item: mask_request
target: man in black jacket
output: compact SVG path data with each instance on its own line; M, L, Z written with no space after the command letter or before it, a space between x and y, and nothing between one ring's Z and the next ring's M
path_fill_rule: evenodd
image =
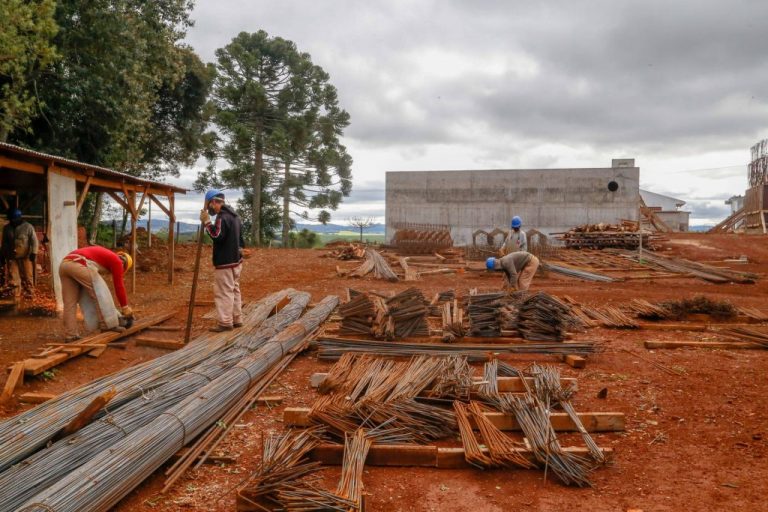
M213 264L215 268L214 291L214 300L217 311L218 325L210 330L214 332L221 332L242 326L241 311L242 302L239 282L242 266L242 249L244 245L242 234L242 221L234 210L229 206L225 204L224 195L221 191L213 189L207 192L205 198L207 205L206 209L201 210L200 219L213 242ZM215 223L211 222L210 215L216 215Z

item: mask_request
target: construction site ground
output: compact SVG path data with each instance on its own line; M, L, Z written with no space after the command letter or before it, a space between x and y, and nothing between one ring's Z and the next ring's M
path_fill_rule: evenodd
M568 488L534 470L460 470L368 467L363 477L369 511L638 510L648 511L699 510L765 510L765 483L768 477L768 354L763 350L727 350L689 349L648 351L642 346L645 340L704 340L713 335L707 332L594 329L575 335L575 339L603 341L603 352L589 357L586 369L573 369L548 356L503 358L522 368L534 361L557 364L564 376L578 378L579 390L573 401L578 411L614 411L626 414L626 432L595 435L600 446L615 448L614 463L593 473L594 488ZM318 394L309 384L312 373L326 371L332 363L320 362L310 350L298 358L274 383L267 394L284 397L280 406L260 406L248 412L219 450L236 459L235 463L206 466L183 477L168 494L159 494L164 478L160 470L124 499L116 511L235 510L235 487L257 466L264 434L284 429L281 416L285 407L310 406ZM345 297L347 288L388 292L417 286L430 298L438 291L500 288L502 276L481 272L429 275L418 281L390 283L377 280L337 277L336 267L352 268L356 264L323 257L324 250L252 250L244 266L241 285L245 301L288 287L309 291L316 302L331 293ZM606 283L586 282L552 274L534 279L533 289L569 296L587 305L624 304L637 297L655 301L702 295L768 311L768 275L753 284L711 284L691 277ZM16 393L32 391L56 394L122 368L164 354L165 350L129 344L125 349L109 349L97 359L79 356L43 376L28 379ZM730 268L763 274L768 266L768 244L763 236L670 234L662 252L713 263L746 254L749 264L732 264ZM138 273L137 290L130 300L138 316L170 310L178 313L168 324L184 325L192 274L194 246L182 246L177 249L176 284L169 288L164 271ZM58 318L22 317L0 318L0 362L6 365L36 353L44 344L60 340L64 332ZM212 270L205 255L198 297L203 302L212 298ZM201 317L211 305L196 308L194 333L214 325ZM13 399L0 412L7 417L32 406ZM331 467L322 474L328 488L335 488L339 469ZM671 376L649 363L649 359L675 369L682 374ZM565 434L562 445L582 445L579 436ZM164 337L179 339L181 332L163 332ZM609 390L605 399L596 397L602 388Z

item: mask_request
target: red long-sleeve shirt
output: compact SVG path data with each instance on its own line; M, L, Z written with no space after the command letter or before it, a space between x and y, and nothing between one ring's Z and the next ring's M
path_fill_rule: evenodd
M69 255L79 255L98 264L111 273L113 281L116 296L121 306L129 305L123 280L124 274L122 260L113 252L101 246L89 246L72 251Z

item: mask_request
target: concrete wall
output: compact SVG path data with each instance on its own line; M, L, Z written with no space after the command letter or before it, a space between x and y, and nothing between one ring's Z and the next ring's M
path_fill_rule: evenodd
M607 168L503 170L386 172L386 238L391 240L398 222L441 224L450 225L455 245L471 244L471 233L478 229L508 228L512 217L517 214L523 218L524 229L535 228L547 233L563 231L580 224L605 222L616 223L623 219L638 221L639 167L613 167ZM610 182L617 182L618 190L611 192L608 187Z
M59 264L66 255L77 248L76 180L72 178L49 172L48 177L48 230L51 263L57 307L60 311L63 306L60 281L58 272Z
M685 232L689 230L689 220L690 212L684 211L662 211L660 212L655 212L658 217L676 232Z

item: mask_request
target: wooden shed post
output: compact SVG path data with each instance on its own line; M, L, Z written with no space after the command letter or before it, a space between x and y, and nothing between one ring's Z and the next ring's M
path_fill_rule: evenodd
M175 247L174 225L176 221L175 212L175 194L170 190L168 194L169 204L169 210L170 212L168 224L168 283L172 285L174 280L174 269Z
M131 270L131 292L136 293L136 278L137 256L137 217L138 213L136 210L136 195L135 191L128 194L126 198L131 209L131 256L133 260L133 266Z

